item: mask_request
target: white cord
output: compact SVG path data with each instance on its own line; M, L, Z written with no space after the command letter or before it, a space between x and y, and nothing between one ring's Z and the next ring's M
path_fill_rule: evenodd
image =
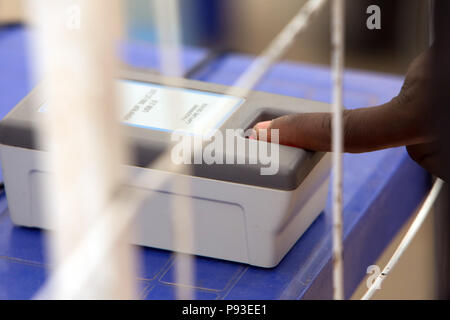
M194 263L192 255L179 252L193 252L194 243L194 231L192 205L191 197L174 197L171 201L171 213L172 235L174 246L175 256L175 279L177 283L185 284L185 286L176 286L176 298L180 300L191 300L195 297L192 288L195 282ZM182 49L182 40L180 23L179 0L156 0L152 1L154 5L157 24L158 36L158 40L162 74L166 76L172 76L181 77L183 73L181 53ZM168 97L168 103L176 107L167 109L169 113L173 113L177 106L183 104L179 97L175 95ZM181 189L183 194L189 194L190 186L189 182L182 180L176 182ZM168 118L174 121L178 117L174 114L169 114ZM191 174L190 169L184 169L183 174L187 175Z
M370 299L376 291L381 285L384 280L395 266L412 241L428 215L443 185L443 181L441 179L437 179L418 213L411 226L403 238L393 255L380 275L376 279L368 290L361 299L366 300Z
M343 249L342 236L343 223L342 214L342 163L343 141L343 122L342 118L343 102L343 83L342 83L344 64L344 27L345 23L344 10L344 0L333 0L332 5L332 66L333 88L333 103L332 148L333 186L333 259L333 293L334 299L339 300L344 299Z
M44 196L47 223L53 228L48 247L49 256L56 273L61 268L71 271L54 283L49 297L61 299L83 298L96 299L104 298L115 299L135 298L134 257L126 236L129 230L123 227L120 238L107 230L95 239L78 259L67 259L84 241L86 231L102 217L107 217L113 225L122 218L107 208L116 190L123 182L124 168L122 164L126 155L125 145L120 131L118 112L113 94L117 60L111 53L122 30L119 1L98 1L80 0L76 1L30 0L28 4L28 20L36 24L39 43L35 43L38 55L34 71L40 70L46 78L44 89L49 102L50 111L39 127L39 144L49 151L47 160L52 170L45 195L51 195L51 201ZM86 283L83 290L78 290L77 273L98 249L108 245L112 241L116 242L115 250L103 255L103 272L91 272L91 281ZM97 28L100 20L103 27Z

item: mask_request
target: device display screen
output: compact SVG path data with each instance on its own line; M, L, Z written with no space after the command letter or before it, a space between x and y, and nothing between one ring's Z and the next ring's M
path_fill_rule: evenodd
M172 132L176 130L182 132L195 135L200 134L206 134L220 127L221 125L245 100L244 98L204 91L166 86L150 83L128 80L120 80L117 82L119 95L119 111L121 119L124 123L133 126L156 130ZM38 111L45 112L48 104L44 104Z
M119 85L121 116L124 123L135 126L164 131L173 131L175 130L192 134L202 134L218 128L229 116L233 112L244 102L243 98L203 91L182 88L170 87L154 84L142 82L126 80L120 80Z

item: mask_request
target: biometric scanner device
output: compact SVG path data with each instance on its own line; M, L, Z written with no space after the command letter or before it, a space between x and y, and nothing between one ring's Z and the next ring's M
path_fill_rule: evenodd
M192 254L240 262L262 267L275 267L324 208L327 196L330 166L329 154L280 145L278 158L274 157L279 171L271 175L261 175L261 169L269 166L259 161L251 163L250 147L269 147L267 142L247 139L242 135L236 135L236 144L245 144L245 150L235 149L234 164L205 163L179 164L168 163L155 167L153 161L172 145L172 130L179 129L186 135L196 136L201 131L222 132L224 138L226 129L248 129L258 122L291 113L329 111L329 105L323 103L267 93L253 91L246 95L228 95L229 87L190 80L169 78L133 71L125 71L118 82L120 95L119 101L124 131L131 146L132 160L125 164L130 175L129 186L149 194L136 215L133 243L150 247L174 250L173 219L178 219L171 200L189 198L192 212L193 239ZM0 122L0 156L11 219L16 225L51 229L43 204L45 185L51 171L47 160L48 154L37 143L37 125L45 116L47 107L42 88L37 87ZM216 151L225 158L230 151L224 148ZM180 173L178 165L189 169L188 174ZM181 181L190 188L179 188Z

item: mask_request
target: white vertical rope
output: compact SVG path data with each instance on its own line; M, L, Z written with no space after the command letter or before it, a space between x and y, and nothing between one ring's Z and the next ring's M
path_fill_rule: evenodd
M172 219L172 233L174 242L175 260L175 279L177 283L185 284L185 286L176 286L176 298L182 300L190 300L194 298L193 292L192 288L194 284L194 257L186 252L193 252L194 240L194 236L193 215L190 196L179 196L172 199L171 217ZM158 32L159 54L162 75L168 76L183 77L181 49L182 45L181 41L179 4L179 0L153 0L154 5ZM169 104L174 108L167 108L169 121L176 121L176 106L182 103L178 98L169 96ZM189 183L182 179L177 179L176 175L171 181L172 185L177 184L183 194L188 195L191 187ZM186 168L184 174L189 174Z
M344 33L345 31L344 0L332 0L332 66L333 88L333 100L332 107L333 111L332 124L332 142L333 186L333 278L333 293L334 299L339 300L344 299L344 284L343 243L342 234L343 226L342 203L342 170L343 134L343 86L344 52Z
M443 181L441 179L437 179L419 211L411 226L408 230L404 237L391 258L382 272L375 280L367 291L362 298L362 300L368 300L372 298L377 289L381 287L382 282L383 282L400 259L410 244L428 216L429 213L443 185Z
M53 230L50 234L50 256L54 266L53 277L64 264L69 272L63 277L55 277L49 293L51 298L66 299L122 299L133 298L135 293L134 258L128 242L128 229L122 230L121 238L115 238L115 234L106 230L98 236L80 256L72 256L73 251L84 241L87 230L101 217L108 217L114 225L124 212L108 208L122 182L123 176L122 164L126 155L120 131L115 102L113 78L116 74L116 61L113 53L121 25L118 1L62 0L35 0L30 2L29 18L37 25L40 36L37 46L42 58L38 63L47 79L46 92L49 99L49 111L41 129L43 139L42 143L49 152L50 167L52 171L48 202L45 210L51 212L47 217ZM103 270L92 269L90 281L81 284L75 280L84 273L83 266L102 248L114 239L116 245L114 250L109 251L102 257Z
M166 76L181 77L183 74L181 54L182 50L181 36L180 29L181 31L180 21L179 4L178 0L150 0L155 14L158 44L159 58L162 74Z

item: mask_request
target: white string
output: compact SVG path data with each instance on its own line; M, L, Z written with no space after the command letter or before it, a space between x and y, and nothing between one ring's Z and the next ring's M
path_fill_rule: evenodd
M194 277L195 276L193 255L179 252L194 252L194 228L193 223L194 219L192 209L192 201L190 197L174 197L171 201L172 207L170 208L171 212L172 234L174 246L173 250L175 253L175 282L185 284L184 286L176 286L176 298L180 300L191 300L195 297L192 288L195 281ZM154 0L154 4L156 19L156 26L158 31L159 55L161 63L161 71L163 75L181 77L183 73L181 61L181 54L182 48L180 28L179 0ZM167 118L173 121L177 118L175 112L177 106L183 104L177 96L168 96L169 103L172 107L167 108L168 115ZM190 184L186 180L180 179L175 183L180 189L182 194L189 194ZM190 175L190 171L189 167L184 169L183 174Z
M443 181L441 179L437 179L418 213L411 226L405 235L391 258L382 272L375 280L367 291L362 298L362 300L367 300L371 299L375 292L376 292L377 288L381 288L381 284L386 278L395 266L411 243L418 231L421 227L426 219L443 185Z
M332 66L333 88L333 102L332 107L333 111L332 138L332 148L333 186L333 229L333 294L335 301L344 299L343 249L342 228L343 230L342 207L342 170L343 134L343 121L342 117L343 103L343 87L342 80L344 65L344 26L345 22L344 11L344 0L332 0Z
M127 229L123 228L120 239L106 230L90 244L83 256L72 256L73 250L85 240L85 230L102 217L107 217L113 225L120 219L122 214L108 208L117 188L123 183L123 164L126 156L125 148L118 123L118 116L114 96L110 94L114 89L113 79L116 75L116 58L111 53L121 30L120 5L118 1L92 1L34 0L29 2L29 20L36 23L40 41L36 44L42 59L37 60L36 69L42 68L47 81L44 88L50 104L48 115L40 125L39 132L45 150L50 150L47 160L52 170L45 194L52 196L46 207L48 221L53 230L50 234L49 255L57 273L62 264L68 272L65 277L56 277L49 295L53 298L63 299L83 298L97 299L101 298L120 299L134 298L135 289L134 270L134 257L127 238ZM115 250L103 256L104 269L91 278L90 284L80 291L76 288L80 285L75 279L87 260L111 241L115 241ZM98 30L98 21L102 21L102 28ZM103 9L108 4L108 13Z

